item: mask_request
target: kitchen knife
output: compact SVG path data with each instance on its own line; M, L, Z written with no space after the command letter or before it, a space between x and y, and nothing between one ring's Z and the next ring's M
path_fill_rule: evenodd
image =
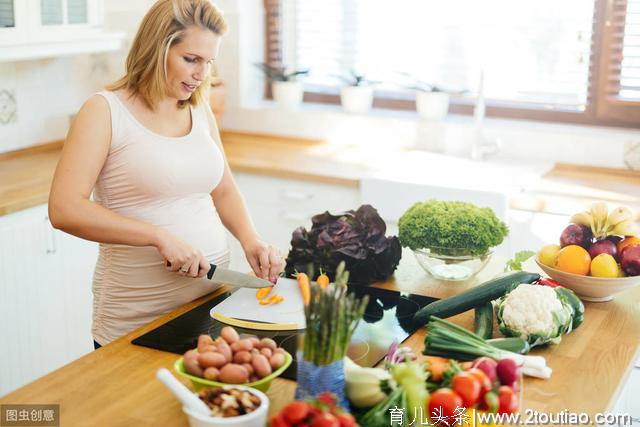
M210 269L207 274L207 278L216 283L238 287L255 288L263 288L275 285L270 281L246 274L220 267L214 264L210 264ZM164 261L169 268L171 264L169 261Z
M210 263L210 269L207 274L207 278L216 283L238 287L253 288L261 288L273 286L274 284L270 281L246 274L220 267Z

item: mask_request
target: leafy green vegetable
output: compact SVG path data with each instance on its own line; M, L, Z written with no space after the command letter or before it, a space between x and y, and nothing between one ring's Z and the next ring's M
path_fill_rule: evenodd
M429 200L415 204L399 218L399 239L402 246L414 249L430 248L434 252L443 255L483 255L492 247L499 245L508 234L508 228L494 213L490 208L481 208L466 202L454 202L434 200Z
M535 252L526 250L520 251L515 254L513 258L507 261L504 271L506 272L511 271L522 271L522 263L526 261L530 258L535 255Z

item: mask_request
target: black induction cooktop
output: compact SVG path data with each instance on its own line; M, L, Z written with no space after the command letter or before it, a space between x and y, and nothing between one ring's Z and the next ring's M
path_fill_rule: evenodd
M347 355L359 365L367 367L374 366L383 359L389 346L395 341L402 342L418 328L413 325L412 319L415 312L422 307L436 300L435 298L370 287L353 287L349 290L359 297L369 294L369 302L363 317L355 331ZM176 318L133 340L133 344L148 347L181 355L188 350L197 347L197 337L202 334L209 334L214 338L218 336L224 324L210 317L210 309L232 294L228 292L202 304ZM241 335L254 335L260 337L270 337L294 356L298 348L298 338L305 331L259 331L235 327ZM295 380L296 372L295 356L294 361L281 377Z

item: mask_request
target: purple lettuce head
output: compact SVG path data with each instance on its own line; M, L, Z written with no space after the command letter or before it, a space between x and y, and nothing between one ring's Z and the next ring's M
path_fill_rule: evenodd
M332 277L339 262L345 260L346 268L350 273L350 283L366 284L387 279L395 270L401 257L401 247L397 236L385 237L386 224L371 205L363 205L355 211L351 210L338 215L333 215L328 212L316 215L312 219L312 229L308 231L303 227L296 228L292 234L291 249L287 258L286 275L291 277L295 271L306 271L311 262L317 271L321 268Z

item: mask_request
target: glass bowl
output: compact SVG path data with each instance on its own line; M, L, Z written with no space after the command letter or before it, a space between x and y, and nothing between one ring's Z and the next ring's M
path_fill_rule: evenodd
M421 267L430 275L436 279L446 281L464 281L472 278L485 267L491 258L493 251L491 250L481 255L464 255L465 250L457 248L425 248L413 250L416 258Z

